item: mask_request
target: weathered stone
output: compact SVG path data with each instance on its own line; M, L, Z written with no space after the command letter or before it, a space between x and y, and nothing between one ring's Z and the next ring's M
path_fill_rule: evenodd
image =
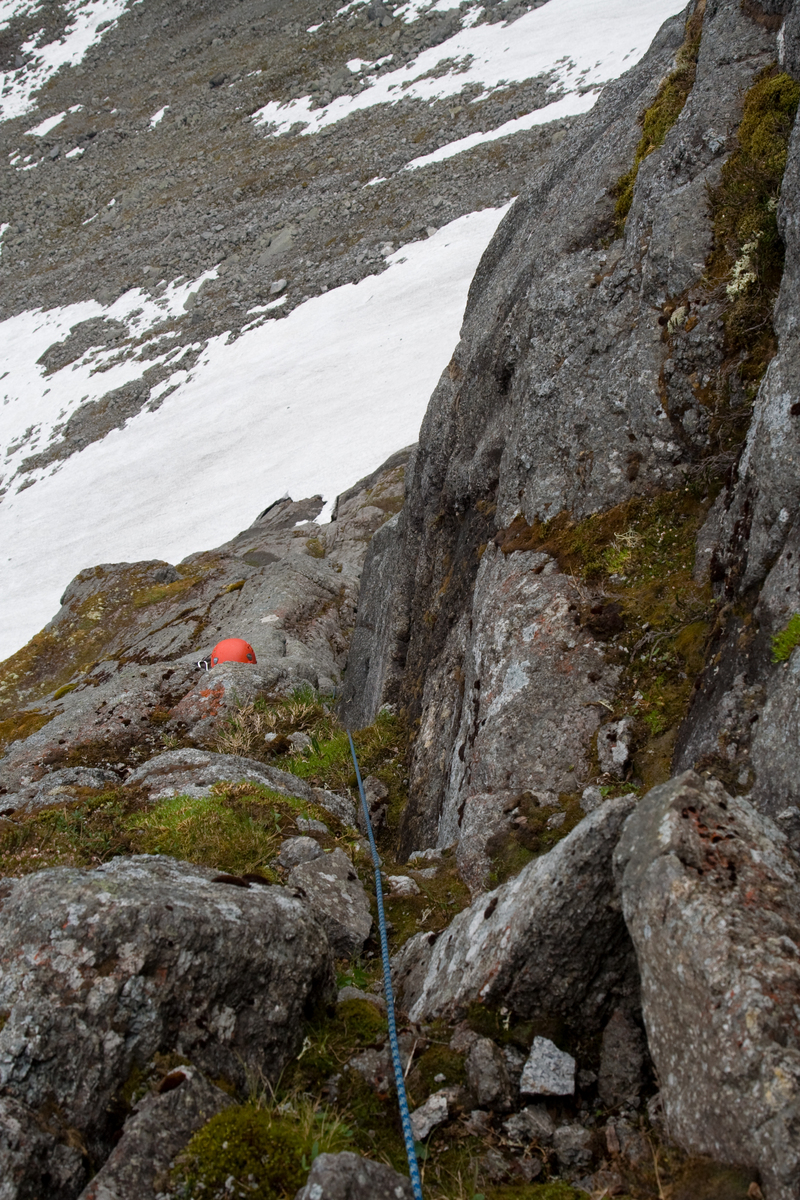
M513 1105L513 1092L506 1062L500 1048L489 1038L482 1037L477 1039L470 1049L466 1061L467 1078L469 1086L477 1101L479 1107L500 1111L508 1111Z
M550 1040L540 1036L536 1036L523 1070L520 1085L520 1092L530 1095L548 1095L565 1096L574 1094L576 1064L574 1058L566 1052L561 1050Z
M456 855L460 873L473 891L483 891L491 868L491 841L511 831L515 798L531 794L540 799L572 791L588 776L591 741L600 723L603 705L613 693L618 670L606 663L603 648L579 621L580 603L573 584L546 554L522 552L507 555L491 543L483 554L474 589L467 640L465 625L455 626L449 638L448 661L455 655L463 673L463 699L456 703L448 688L437 702L431 692L417 742L431 746L430 755L418 750L411 780L412 794L425 798L425 816L415 823L415 838L444 847L457 842ZM424 782L452 726L455 749L444 780L441 812L436 811Z
M188 1143L193 1133L215 1115L231 1105L233 1101L225 1092L207 1082L194 1067L179 1067L162 1081L159 1091L149 1094L137 1104L123 1127L122 1136L109 1157L81 1194L80 1200L136 1200L161 1191L172 1162Z
M0 1177L26 1179L25 1187L10 1196L42 1195L45 1176L56 1170L75 1178L73 1161L63 1148L72 1145L101 1163L110 1151L115 1130L108 1107L135 1067L144 1068L155 1052L178 1052L210 1074L243 1084L245 1068L260 1071L275 1080L300 1041L303 1013L334 996L331 955L323 930L303 904L278 887L234 888L215 881L215 872L162 857L117 858L92 872L60 867L5 883L0 914L0 1010L5 1015L0 1032L0 1082L4 1103L32 1116L46 1106L54 1118L35 1136L10 1134L3 1146ZM74 1197L79 1188L52 1194Z
M373 832L377 833L385 824L389 791L385 784L376 777L370 776L363 781L364 791ZM358 827L363 834L367 835L366 821L363 811L363 805L359 805L357 812Z
M383 702L405 704L410 720L419 722L410 771L411 793L401 832L404 851L459 838L460 866L469 863L470 883L485 886L485 837L508 829L496 796L526 777L532 793L576 769L569 792L588 782L589 742L615 687L611 663L589 668L588 621L567 635L569 617L517 624L517 613L503 593L522 559L530 576L544 539L540 526L561 512L573 522L639 496L682 486L685 468L708 450L708 415L697 395L696 379L716 373L724 354L717 326L725 300L699 293L713 232L705 191L716 183L741 117L742 96L775 54L774 34L743 13L738 0L706 4L695 81L683 111L660 147L641 162L623 237L615 236L616 181L631 168L641 133L639 117L652 103L686 34L684 14L666 22L644 59L611 86L513 206L484 255L472 284L458 346L432 397L406 481L406 504L366 564L349 667L373 707L358 713L365 724ZM698 289L691 333L665 337L660 319L674 295ZM519 587L523 605L552 588L568 605L570 580L544 572ZM792 465L776 439L768 450L791 488ZM585 707L577 710L560 688L568 680ZM517 682L537 703L517 701ZM490 579L498 584L493 597L480 593ZM541 686L531 669L542 663ZM495 549L508 552L502 567Z
M625 717L620 720L604 724L597 733L597 752L601 770L622 779L630 759L632 736L634 723L632 717Z
M322 856L323 852L322 848L315 839L307 836L287 838L282 844L277 860L281 866L291 869L303 862L309 862Z
M342 850L337 847L332 852L314 860L301 863L293 868L288 879L289 886L300 891L311 909L324 928L336 956L353 957L359 953L371 930L372 922L367 895L352 864Z
M624 1102L633 1103L638 1097L642 1087L646 1050L644 1037L640 1028L628 1013L621 1009L616 1009L603 1032L598 1083L598 1093L603 1104L608 1108L612 1108Z
M512 1144L526 1146L533 1142L541 1146L548 1146L552 1144L556 1126L543 1105L529 1105L511 1117L503 1123L503 1127Z
M783 834L744 799L729 796L718 782L687 772L647 794L626 824L616 856L625 917L635 945L641 974L643 1012L649 1047L661 1084L661 1094L671 1136L690 1151L760 1170L767 1200L790 1200L800 1189L800 1050L797 1043L797 999L800 989L800 870Z
M347 985L339 989L337 999L337 1003L341 1003L347 1000L355 999L367 1001L385 1013L387 1007L384 998L373 992L366 992L354 986Z
M389 889L389 894L395 897L408 897L420 894L420 889L417 883L410 876L402 875L387 876L385 881Z
M394 961L399 999L414 1020L421 1021L441 1015L456 1015L474 1001L505 1006L526 1017L579 1012L587 1025L594 1025L615 1007L611 997L636 993L633 953L620 910L610 861L623 823L636 802L629 796L609 801L578 824L553 850L528 864L515 878L473 902L433 943L426 933L409 940Z
M314 1161L305 1186L297 1193L295 1200L413 1200L413 1193L410 1180L384 1164L365 1159L353 1153L345 1152L338 1154L320 1154Z
M40 780L21 787L16 795L3 797L3 803L22 810L29 812L52 806L71 802L82 794L76 789L90 789L97 791L119 784L119 776L112 771L93 768L78 767L61 769L49 773Z
M411 1114L411 1126L415 1141L424 1141L434 1129L448 1120L449 1112L447 1093L443 1090L429 1096L427 1100Z
M558 1161L559 1168L562 1173L572 1173L576 1168L585 1170L591 1162L592 1155L590 1147L591 1137L591 1131L578 1124L568 1124L555 1129L553 1136L553 1144Z

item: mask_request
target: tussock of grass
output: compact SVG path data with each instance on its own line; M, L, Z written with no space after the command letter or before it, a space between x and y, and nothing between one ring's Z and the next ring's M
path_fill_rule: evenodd
M217 736L215 748L222 752L242 755L270 763L315 785L358 800L357 783L346 732L325 698L308 686L296 690L288 697L265 697L243 706L230 718ZM388 787L388 830L395 830L407 798L405 771L407 732L403 720L384 709L378 716L374 724L353 734L363 779L373 774ZM299 731L308 733L311 745L300 751L292 750L287 735Z
M699 0L687 22L685 39L676 57L676 68L662 84L654 102L641 117L642 135L636 150L633 165L617 182L614 193L617 197L615 208L617 236L621 236L632 202L635 184L641 162L661 145L682 111L694 84L702 30L705 0Z
M184 1200L207 1200L210 1194L232 1194L232 1186L226 1182L232 1178L237 1193L259 1200L291 1200L303 1185L313 1160L321 1153L335 1153L352 1148L352 1131L335 1112L323 1108L309 1096L293 1096L278 1103L269 1092L245 1104L234 1106L215 1116L195 1134L178 1160L172 1174L172 1182L179 1185Z
M0 874L21 875L52 866L93 867L118 855L144 853L163 854L232 874L260 873L276 883L277 877L267 865L277 852L281 839L298 833L296 818L301 815L325 820L330 827L338 826L334 818L319 808L251 783L216 785L210 797L176 796L148 806L141 798L118 789L97 795L86 789L75 789L77 795L58 807L14 818L16 825L0 830Z

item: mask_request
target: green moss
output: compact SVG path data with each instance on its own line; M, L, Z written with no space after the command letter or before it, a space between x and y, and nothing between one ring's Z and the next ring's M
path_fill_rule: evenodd
M56 713L45 713L35 710L15 714L0 722L0 757L7 746L15 741L24 739L41 729L52 720Z
M495 887L516 875L529 862L550 850L577 825L584 815L578 797L565 794L560 798L560 809L539 807L531 793L523 792L517 799L517 810L516 819L522 822L493 836L487 843L487 851L491 860L490 886ZM561 824L548 829L548 822L561 811L565 814Z
M297 816L323 818L333 827L338 823L327 812L296 798L290 798L253 783L216 785L211 797L172 797L152 806L134 792L117 790L98 793L76 787L58 798L58 806L18 818L14 827L0 831L0 874L17 875L57 865L94 866L119 854L162 853L235 875L256 873L273 883L279 878L267 865L277 852L281 838L297 832Z
M59 688L54 692L53 697L54 700L59 700L65 695L73 691L78 687L77 683L70 683Z
M564 512L547 522L535 520L530 527L522 516L495 537L504 553L541 549L557 559L562 570L588 586L580 606L580 622L606 644L608 657L620 667L620 678L612 710L603 705L602 720L629 715L636 717L634 744L635 775L646 788L669 778L674 738L689 706L694 681L702 669L716 608L709 587L696 584L693 575L697 532L713 499L713 488L701 498L696 489L688 488L652 497L635 497L612 509L576 523ZM548 812L524 809L529 825L521 837L515 833L496 849L496 879L507 878L525 857L510 841L539 852L533 840ZM566 822L556 834L561 837L570 828Z
M632 202L635 184L641 162L662 144L681 113L694 84L697 60L700 47L705 0L699 0L687 22L685 39L676 57L676 68L662 84L654 102L641 116L642 133L631 168L616 183L614 193L617 198L615 208L617 235L621 235Z
M334 1153L350 1148L352 1135L345 1125L321 1111L313 1112L311 1119L303 1119L288 1106L261 1108L248 1104L231 1108L215 1116L193 1136L173 1171L173 1180L181 1186L185 1200L198 1200L226 1187L226 1181L232 1177L239 1191L256 1200L291 1200L305 1181L310 1165L319 1153Z
M306 540L305 545L310 556L317 558L324 558L326 553L325 544L317 537L313 537Z
M234 582L226 586L224 590L226 594L241 590L243 588L246 581L243 579Z
M413 1067L406 1080L407 1089L412 1106L417 1106L423 1103L431 1093L445 1086L465 1085L466 1081L464 1058L446 1045L434 1044L424 1051ZM435 1077L444 1076L443 1080Z
M528 1184L522 1183L489 1189L485 1194L487 1200L586 1200L586 1193L576 1189L561 1180L556 1180L541 1184Z
M776 663L787 661L796 647L800 645L800 613L795 613L783 630L772 638L772 661Z
M287 1072L286 1083L288 1087L317 1093L328 1078L341 1068L343 1064L355 1051L384 1041L387 1035L386 1019L375 1005L366 1000L352 999L337 1005L333 1016L309 1025L301 1054Z
M784 250L777 225L777 209L788 150L788 142L800 99L800 84L773 66L761 72L745 96L736 148L723 167L720 184L709 193L715 243L706 270L706 289L724 298L724 362L721 374L723 383L713 398L710 428L710 454L737 452L747 432L756 391L776 348L772 315L783 272Z

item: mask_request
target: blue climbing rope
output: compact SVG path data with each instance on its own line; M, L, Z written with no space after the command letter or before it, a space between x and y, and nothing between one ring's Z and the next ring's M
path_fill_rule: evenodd
M389 1035L400 1113L412 1187L415 1200L423 1200L422 1185L416 1155L405 1086L403 1070L397 1036L388 944L381 878L381 864L373 834L372 825L352 736L347 732L358 785L374 867L378 913Z

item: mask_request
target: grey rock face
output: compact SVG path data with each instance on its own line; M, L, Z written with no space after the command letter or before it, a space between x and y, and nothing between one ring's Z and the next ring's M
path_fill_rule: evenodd
M759 1169L767 1200L790 1200L800 1189L800 1138L797 1119L800 1072L796 1006L800 980L800 870L780 831L745 800L729 796L717 782L688 772L649 792L627 822L616 854L625 918L635 945L641 975L642 1003L649 1048L661 1083L661 1094L671 1136L690 1151Z
M325 808L349 826L355 824L355 807L348 797L342 797L323 789L312 787L299 777L257 761L234 755L227 755L187 748L179 750L168 751L156 756L128 776L125 786L138 787L147 791L153 801L169 796L181 794L196 796L209 795L213 783L251 781L256 782L286 795L295 796Z
M550 1040L540 1036L535 1036L530 1053L523 1069L520 1084L521 1092L528 1095L568 1096L574 1094L576 1065L575 1059L566 1052L561 1050Z
M591 707L614 682L607 668L589 666L590 648L581 637L565 639L562 621L543 626L532 659L574 663L573 680L588 707L573 711L554 672L527 676L533 695L540 684L546 702L523 718L525 733L509 752L502 723L496 739L484 697L484 671L496 653L493 700L498 695L504 656L495 652L490 621L480 621L482 580L493 570L491 544L520 514L530 526L565 511L575 520L642 494L677 486L684 470L707 445L707 419L690 383L697 369L714 373L722 358L715 305L707 306L677 354L663 338L659 318L671 297L700 283L711 232L704 191L717 177L741 117L741 98L757 72L775 57L774 35L747 18L737 0L706 5L696 83L679 120L641 167L623 238L613 239L614 184L631 165L641 132L637 118L651 103L683 38L683 18L667 21L642 62L605 91L590 115L515 203L481 261L471 289L459 344L431 399L407 485L405 509L366 565L350 666L374 705L399 700L420 723L411 771L412 794L402 833L405 853L449 836L464 803L458 836L466 841L499 827L493 797L523 773L535 780L534 791L576 766L575 788L603 707ZM512 636L507 666L527 667L519 645L535 618L518 630L503 604L501 578L492 602ZM547 737L549 705L559 713L559 738ZM510 729L515 674L505 686ZM585 681L589 671L601 674L593 694ZM557 587L544 576L536 587ZM475 750L466 734L482 739Z
M282 844L278 859L281 866L290 869L304 862L309 862L322 856L323 850L317 841L313 837L300 836L286 839Z
M314 1161L305 1186L297 1194L294 1200L414 1200L410 1180L384 1164L365 1159L353 1153L344 1152L339 1154L320 1154Z
M0 1100L0 1164L2 1171L0 1178L0 1197L4 1200L41 1196L43 1187L47 1188L48 1200L70 1200L77 1195L85 1179L84 1157L78 1145L70 1145L61 1131L53 1131L43 1128L34 1111L10 1096L2 1096Z
M278 887L241 889L214 882L214 872L161 857L118 858L92 872L63 868L44 871L4 885L0 925L0 1011L7 1015L0 1033L0 1085L13 1122L4 1142L0 1178L27 1181L8 1196L41 1195L47 1173L75 1179L74 1146L102 1163L111 1148L110 1103L136 1066L144 1067L156 1051L177 1051L214 1077L225 1076L241 1085L248 1065L275 1079L297 1046L303 1013L335 996L330 951L323 930L304 905ZM47 1132L28 1137L44 1104L55 1113ZM75 1196L67 1187L55 1196Z
M448 662L460 661L463 674L463 693L442 688L439 674L428 680L428 697L417 743L428 748L417 751L411 781L412 794L428 797L425 781L445 773L441 814L431 804L414 819L415 837L445 847L457 842L457 859L461 875L475 892L484 888L491 865L487 845L492 837L510 830L515 798L526 792L555 803L559 793L572 791L586 778L592 737L600 723L603 705L613 693L618 671L606 663L603 649L579 623L579 598L572 583L546 554L519 552L506 555L492 543L482 557L473 595L468 638L462 622L453 628L445 651ZM443 752L452 742L456 751L449 760Z
M630 1015L622 1009L616 1009L603 1032L598 1083L598 1092L603 1105L612 1108L624 1102L633 1103L638 1097L642 1086L646 1051L645 1041L642 1031Z
M469 1086L475 1097L480 1108L507 1111L513 1106L513 1091L506 1062L501 1050L490 1038L478 1038L470 1049L466 1062L467 1077Z
M299 864L293 868L288 879L289 886L300 891L308 905L324 928L336 956L352 957L359 953L369 935L372 924L368 898L352 864L342 850L337 847L329 854Z
M636 994L632 949L623 922L612 873L611 857L624 821L635 805L629 796L610 801L587 817L547 854L529 863L515 878L477 900L455 918L432 945L428 934L410 940L395 961L399 1000L414 1021L422 1021L441 1015L456 1015L474 1001L505 1005L523 1016L579 1013L589 1027L612 1005L610 997Z
M699 537L698 575L710 579L721 598L735 602L759 593L751 622L732 615L712 658L679 739L674 768L711 765L712 772L725 769L742 792L747 792L758 808L772 816L800 802L796 765L796 749L800 718L797 707L797 665L777 666L771 662L771 640L800 608L800 580L797 569L800 546L800 488L796 467L800 445L800 328L796 317L800 296L800 126L794 125L778 210L778 224L785 247L784 273L773 317L778 349L758 390L747 440L731 484L720 494ZM787 70L800 79L800 9L793 5L778 42Z
M234 1103L225 1092L207 1082L194 1067L180 1067L162 1082L162 1093L150 1094L138 1103L123 1129L122 1136L109 1157L81 1194L80 1200L137 1200L163 1190L158 1184L164 1180L174 1159L187 1145L193 1133L219 1112Z

